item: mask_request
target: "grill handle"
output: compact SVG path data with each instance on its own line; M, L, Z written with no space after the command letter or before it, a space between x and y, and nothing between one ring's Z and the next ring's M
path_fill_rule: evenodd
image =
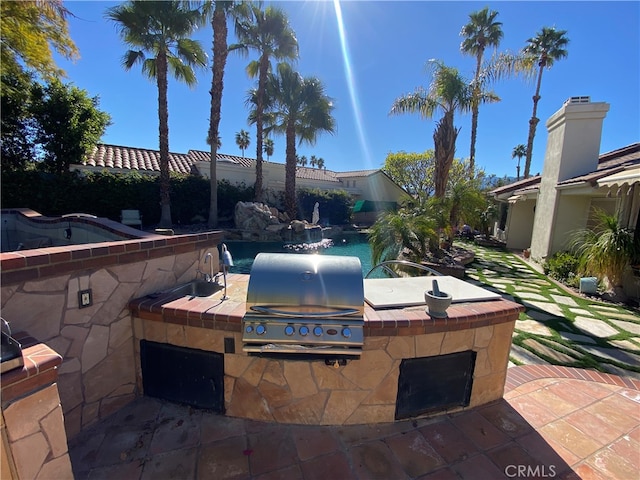
M301 315L305 317L325 317L323 318L338 317L358 314L361 312L356 309L346 309L327 312L328 311L320 312L305 312L302 314L299 312L292 312L275 308L263 306L251 306L250 309L257 312L285 317L291 317L300 318Z

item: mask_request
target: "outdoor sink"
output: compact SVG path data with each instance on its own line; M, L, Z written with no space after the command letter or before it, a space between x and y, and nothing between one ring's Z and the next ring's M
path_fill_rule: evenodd
M174 293L178 293L179 295L199 297L208 297L225 288L224 286L214 282L209 282L201 280L195 280L180 286L171 291Z

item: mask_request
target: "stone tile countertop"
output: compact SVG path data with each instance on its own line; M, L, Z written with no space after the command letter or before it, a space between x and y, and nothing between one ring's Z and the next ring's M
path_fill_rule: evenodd
M134 317L149 320L226 331L240 332L246 308L246 296L250 276L246 274L229 274L227 278L228 286L227 299L222 300L223 290L219 291L208 297L197 297L170 290L150 295L131 301L129 307ZM501 298L496 300L455 303L448 308L448 318L431 318L423 306L376 309L365 303L364 316L364 336L414 335L472 328L503 323L516 320L520 312L524 311L524 307L514 302Z

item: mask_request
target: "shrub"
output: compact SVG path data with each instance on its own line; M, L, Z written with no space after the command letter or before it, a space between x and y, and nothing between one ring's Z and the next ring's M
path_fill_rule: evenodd
M353 205L353 200L345 190L326 191L318 189L298 189L298 215L301 219L312 220L312 214L316 202L319 203L320 222L327 222L332 225L342 225L349 224L351 220L351 212Z
M577 274L579 265L579 261L576 256L568 252L557 252L546 261L543 266L544 272L546 274L557 280L567 284L574 285L578 278Z
M2 208L29 208L47 216L58 216L69 213L87 213L120 221L121 209L136 209L141 211L145 226L157 224L160 220L159 193L159 176L141 175L136 172L116 174L107 171L93 172L82 175L75 173L59 175L30 170L6 172L2 177L1 202ZM208 179L192 175L172 174L170 182L172 218L175 224L196 224L195 220L208 218L210 194L210 183ZM228 181L222 180L218 182L218 209L220 218L232 218L235 205L238 201L250 201L253 197L253 188L242 185L231 185Z

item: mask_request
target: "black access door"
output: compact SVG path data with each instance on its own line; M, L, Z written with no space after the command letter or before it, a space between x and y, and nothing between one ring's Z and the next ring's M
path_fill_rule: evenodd
M218 413L224 413L224 355L218 353L154 342L141 339L140 344L143 387L145 395L199 408L210 409Z
M400 419L414 417L425 413L440 411L457 406L469 406L476 355L475 351L465 351L451 354L402 360L400 364L395 418Z

